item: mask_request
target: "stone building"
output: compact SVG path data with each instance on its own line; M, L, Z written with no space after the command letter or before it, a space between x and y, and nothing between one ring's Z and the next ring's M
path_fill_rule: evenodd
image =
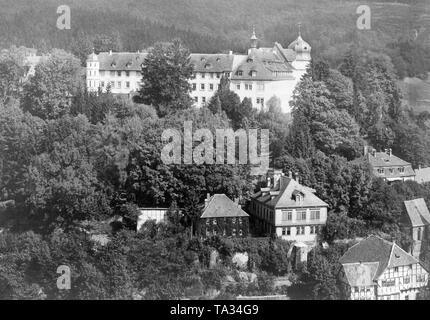
M245 54L237 54L232 52L213 54L191 53L190 62L194 70L194 78L189 80L192 88L190 95L196 106L200 107L206 105L219 87L221 77L224 76L230 79L230 89L239 95L240 99L250 98L254 108L263 108L272 97L279 98L282 110L287 113L291 111L289 103L292 99L293 92L309 64L311 60L311 46L299 36L286 49L279 43L275 42L273 47L258 47L258 40L254 31L250 40L250 47ZM134 53L130 52L102 52L98 54L93 53L89 55L87 61L86 82L88 90L94 92L110 90L111 93L132 96L139 90L142 78L141 73L142 65L148 53L139 51Z
M227 237L246 237L249 233L249 215L244 211L242 209L238 202L231 201L225 194L215 194L211 196L208 194L198 225L198 231L201 236L206 237L217 235Z

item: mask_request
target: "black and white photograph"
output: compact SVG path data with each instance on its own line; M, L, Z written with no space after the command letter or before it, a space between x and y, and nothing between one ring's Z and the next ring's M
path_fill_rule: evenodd
M159 319L239 317L269 320L268 312L282 312L302 300L375 300L430 300L430 0L26 0L0 0L0 301L20 300L118 300L159 302Z

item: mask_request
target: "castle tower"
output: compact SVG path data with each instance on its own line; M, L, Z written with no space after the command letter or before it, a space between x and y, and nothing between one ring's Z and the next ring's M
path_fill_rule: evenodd
M86 73L87 81L87 85L88 91L95 92L97 92L100 86L100 80L99 69L100 65L99 63L98 56L94 53L93 49L93 53L89 55L86 62L87 70L87 75Z
M305 69L309 66L311 59L311 46L306 41L305 42L301 36L301 26L299 23L299 30L297 39L292 42L288 47L290 49L294 50L296 53L296 58L294 62L292 63L294 67L298 70L307 70Z
M255 28L253 25L253 31L252 35L250 39L250 49L248 50L248 54L250 54L257 49L258 41L258 39L255 32Z

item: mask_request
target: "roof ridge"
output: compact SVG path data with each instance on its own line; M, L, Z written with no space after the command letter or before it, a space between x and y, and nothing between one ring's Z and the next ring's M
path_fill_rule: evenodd
M395 247L399 249L405 254L412 257L415 261L415 262L419 263L419 260L417 259L412 255L407 252L394 242L393 245L393 247Z

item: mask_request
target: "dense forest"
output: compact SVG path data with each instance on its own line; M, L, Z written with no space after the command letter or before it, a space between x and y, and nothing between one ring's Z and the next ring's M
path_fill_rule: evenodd
M135 51L147 48L158 41L169 41L178 36L192 52L220 52L230 50L242 52L248 47L248 39L254 24L261 44L271 46L276 41L286 46L297 36L299 21L302 26L302 35L313 47L314 56L321 56L333 67L337 67L350 45L355 44L363 48L386 53L392 57L399 76L415 76L426 77L430 66L428 50L430 43L430 22L427 17L430 9L426 1L378 2L370 1L364 2L336 0L308 0L299 2L291 0L274 0L266 2L263 7L260 0L215 1L203 0L173 1L169 0L121 1L96 0L84 1L79 0L69 1L72 15L71 30L57 30L56 23L58 16L56 9L63 2L55 0L38 1L22 0L17 1L1 0L0 4L3 9L0 15L0 47L6 48L13 44L39 48L42 52L56 47L72 52L83 60L94 48L98 51L105 50L122 50ZM366 3L371 7L372 29L359 32L356 27L357 16L356 11L358 6Z

